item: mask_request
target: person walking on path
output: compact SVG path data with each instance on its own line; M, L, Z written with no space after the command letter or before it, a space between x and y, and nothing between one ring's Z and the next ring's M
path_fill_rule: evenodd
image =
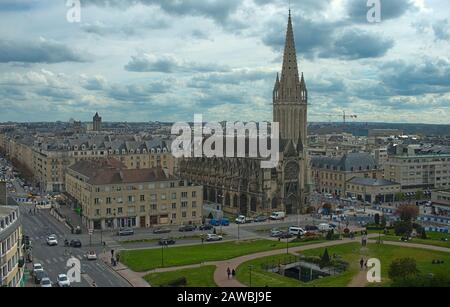
M229 267L227 269L227 273L228 279L230 279L231 273L231 271Z
M364 266L364 262L365 263L363 258L361 258L360 262L360 266L361 270L362 270Z

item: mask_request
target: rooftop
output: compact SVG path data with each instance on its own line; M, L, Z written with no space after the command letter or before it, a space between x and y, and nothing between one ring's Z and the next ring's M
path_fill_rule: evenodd
M365 178L359 177L354 177L347 182L349 183L361 185L370 186L389 186L400 185L399 183L382 179Z

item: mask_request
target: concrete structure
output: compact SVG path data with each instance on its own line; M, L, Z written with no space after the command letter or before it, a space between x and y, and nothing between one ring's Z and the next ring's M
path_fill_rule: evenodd
M433 191L432 194L431 198L433 209L434 207L434 212L438 215L450 217L450 189L446 190Z
M261 168L262 158L206 158L187 158L182 160L179 167L181 176L187 180L204 186L204 199L211 202L221 204L225 212L233 214L255 215L263 213L268 215L273 211L284 211L288 213L299 213L305 210L309 190L308 181L307 128L307 108L308 94L304 76L299 74L297 62L291 15L289 14L282 71L281 76L277 75L273 93L273 119L280 124L280 162L276 168L270 169Z
M81 206L84 225L90 229L113 229L126 227L135 228L145 228L162 225L201 224L203 199L202 186L189 185L187 182L168 175L161 168L147 169L128 169L118 161L113 159L102 159L94 161L80 161L69 167L66 177L67 191L72 201Z
M6 181L4 181L0 180L0 206L6 206L7 204L7 185Z
M92 130L96 132L100 132L102 129L102 118L100 117L98 113L97 112L93 118L93 128Z
M363 178L359 177L355 177L347 181L346 193L347 197L356 197L358 200L373 204L388 203L393 202L396 194L401 192L401 186L399 183L388 181L383 179Z
M21 243L22 239L22 231L20 219L19 208L18 206L0 206L0 287L16 287L20 286L23 275L22 263L23 264Z
M385 179L401 183L403 191L408 191L415 192L419 190L442 189L450 188L450 147L430 146L426 147L419 145L411 145L407 146L397 145L395 154L389 155L388 160L385 164Z
M382 179L383 175L382 170L379 169L372 155L368 153L350 153L340 157L327 157L317 156L311 157L311 168L313 181L314 181L316 190L322 193L330 193L334 195L344 197L346 194L346 183L351 179L355 177L378 179Z

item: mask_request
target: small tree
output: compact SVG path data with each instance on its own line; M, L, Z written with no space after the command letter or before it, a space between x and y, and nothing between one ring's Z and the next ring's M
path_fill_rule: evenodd
M428 239L427 234L425 228L424 229L422 226L420 235L421 239L425 239L424 240Z
M326 239L331 241L332 240L334 239L334 230L332 229L328 231L326 237Z
M331 259L329 255L328 250L329 249L325 249L325 250L321 258L320 263L320 267L324 267L328 265L329 263L330 265Z
M396 280L412 277L416 276L419 272L417 268L416 260L412 258L401 258L399 259L395 259L390 265L388 273L389 278L395 281Z
M407 222L412 222L416 220L419 214L419 208L415 205L402 205L397 209L396 213L400 218L402 221Z
M395 234L398 236L410 236L411 233L413 229L412 224L411 222L399 221L397 222L396 222L394 226Z
M376 225L380 225L380 214L376 213L374 217L374 221Z
M395 196L395 201L404 201L406 198L404 193L398 192L400 193L396 193Z

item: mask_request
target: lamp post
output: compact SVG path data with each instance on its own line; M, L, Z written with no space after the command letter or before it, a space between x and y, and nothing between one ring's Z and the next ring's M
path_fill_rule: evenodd
M289 239L287 236L286 241L286 254L289 254Z

